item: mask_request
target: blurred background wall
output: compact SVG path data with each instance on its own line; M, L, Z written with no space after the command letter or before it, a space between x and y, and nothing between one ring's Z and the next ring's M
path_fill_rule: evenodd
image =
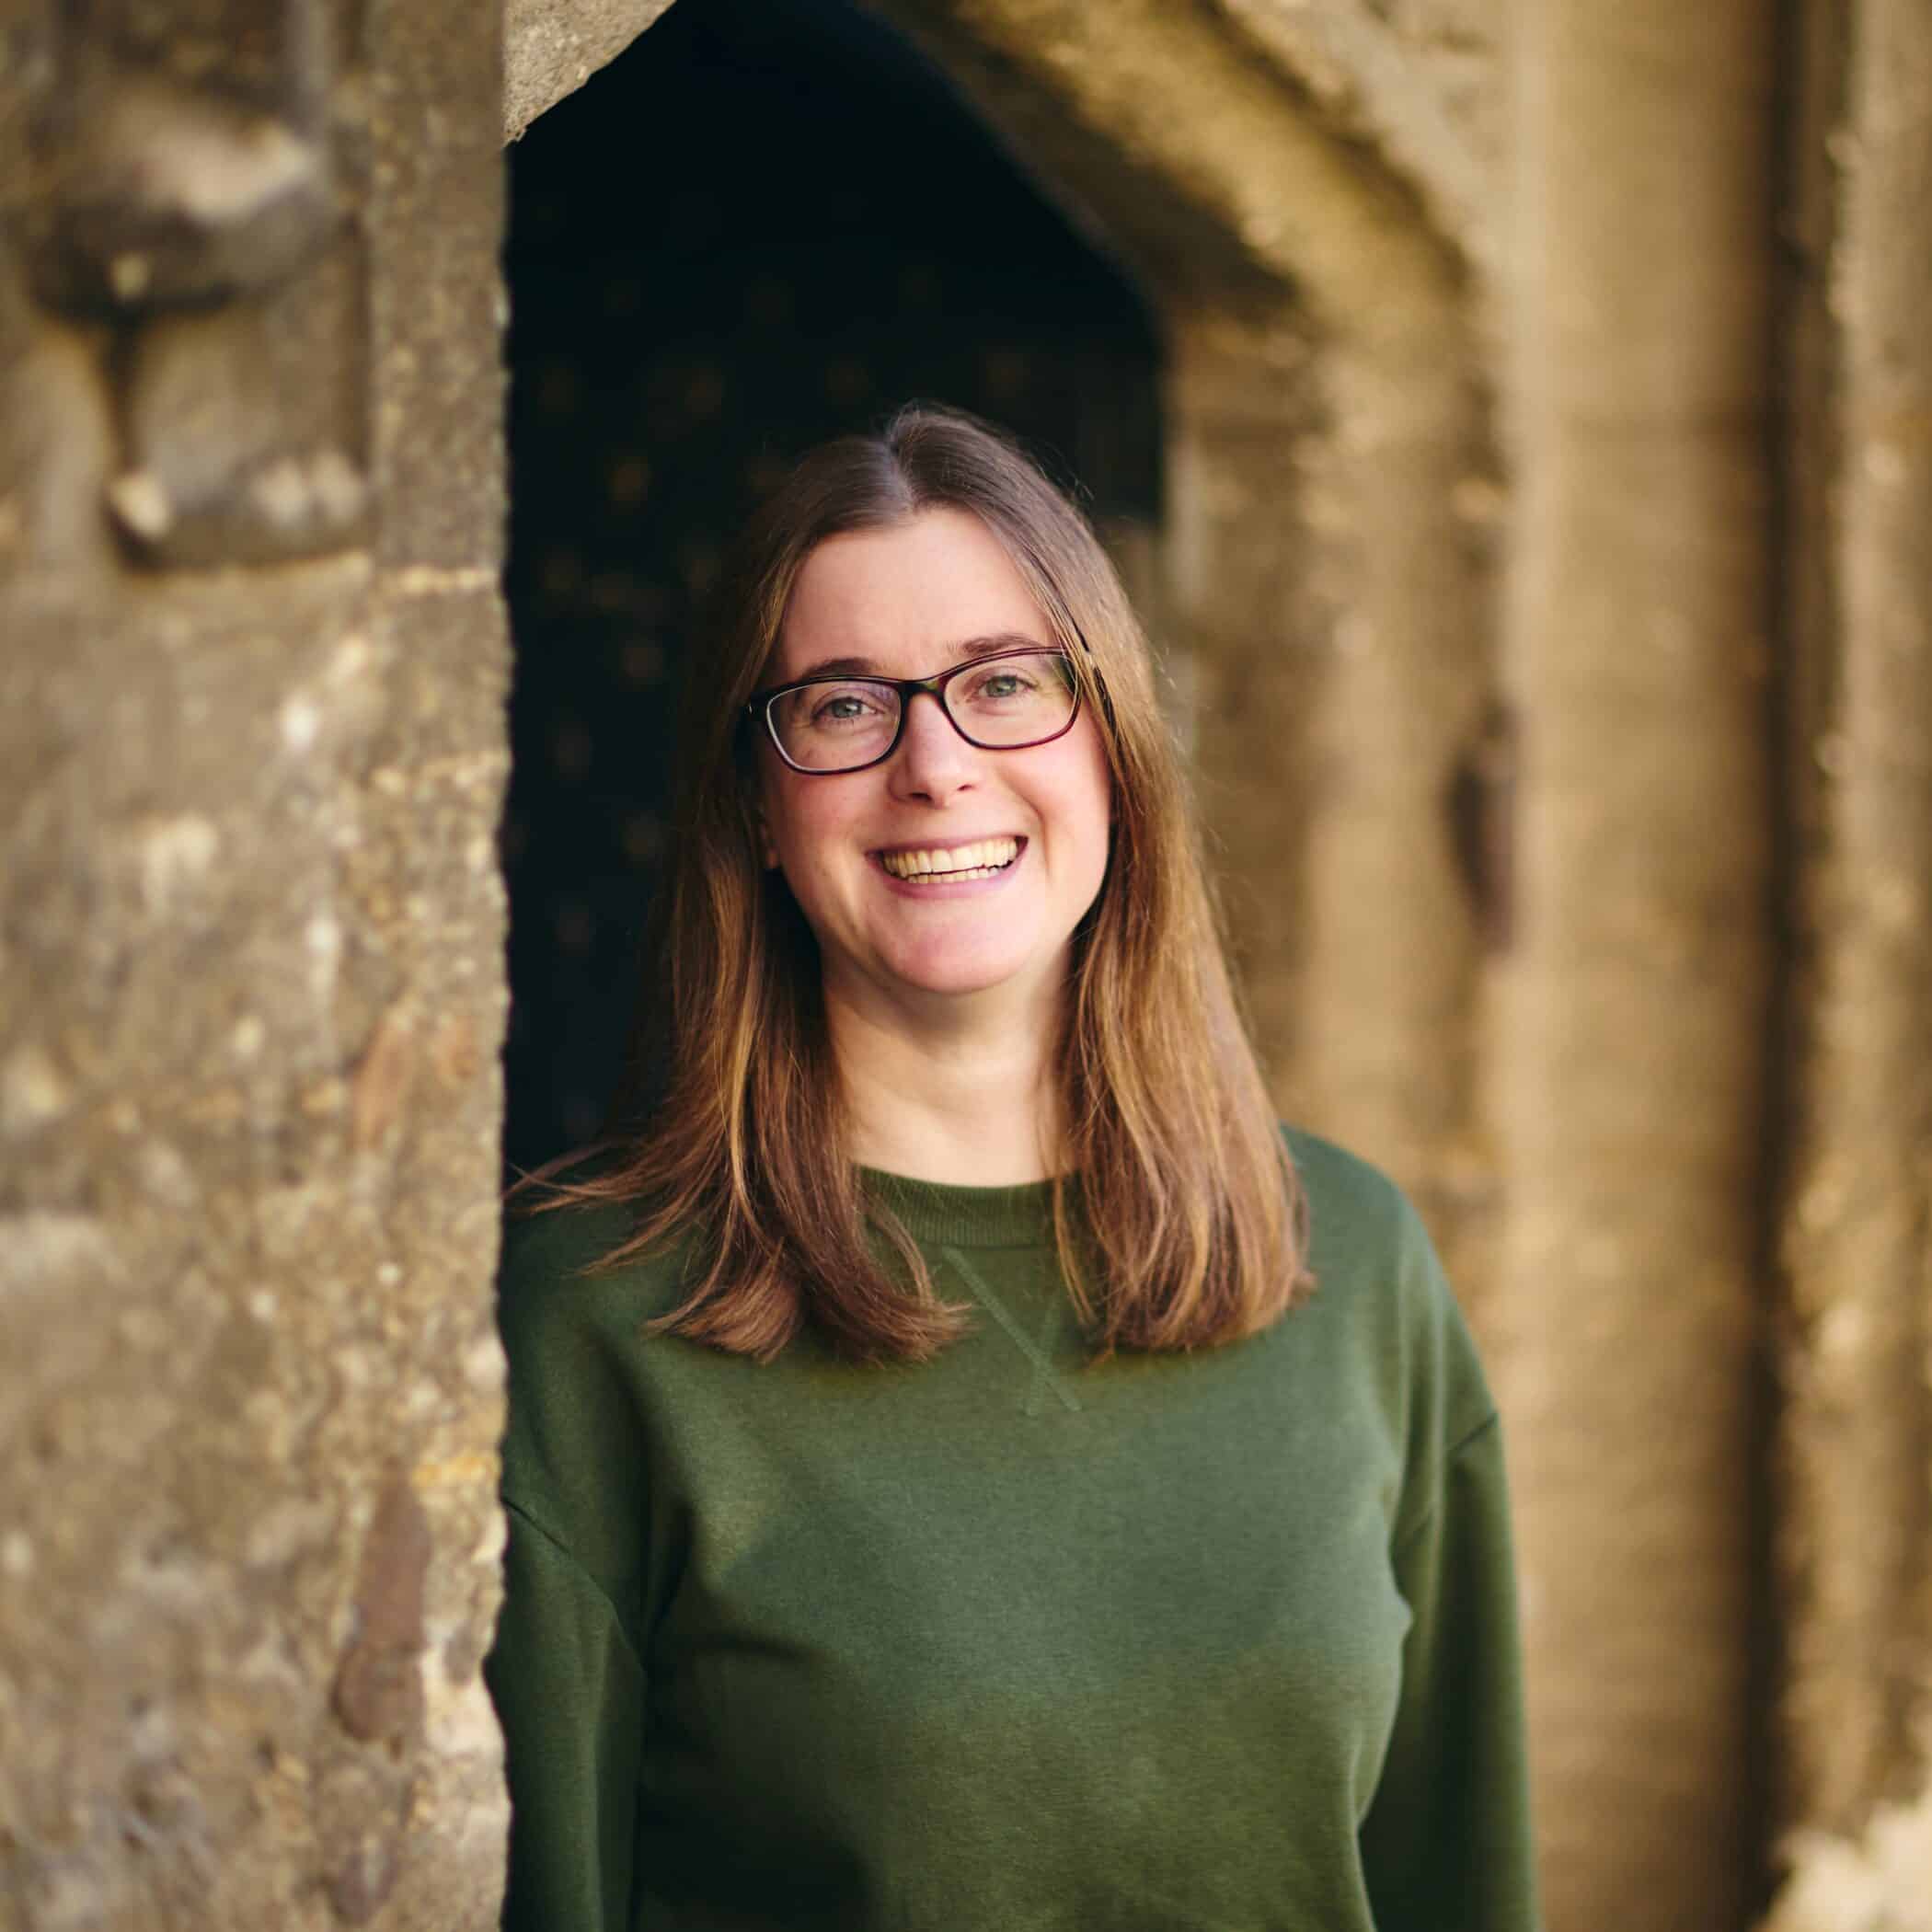
M1931 18L1915 0L510 0L501 54L467 9L330 0L0 3L0 1211L8 1350L0 1387L0 1926L487 1925L503 1827L493 1734L474 1672L495 1604L489 1447L501 1417L488 1308L499 1156L525 1165L581 1138L603 1105L665 823L666 712L697 598L734 519L792 452L923 394L1005 420L1084 494L1151 622L1214 838L1231 935L1281 1110L1387 1164L1423 1206L1479 1334L1511 1426L1550 1926L1923 1932L1932 1915L1932 752ZM500 523L497 331L507 316L509 518Z

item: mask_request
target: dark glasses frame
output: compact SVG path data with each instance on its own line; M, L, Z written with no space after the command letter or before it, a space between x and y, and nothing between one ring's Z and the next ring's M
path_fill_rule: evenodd
M1073 673L1072 654L1063 648L1043 646L1000 650L972 658L925 679L898 679L869 673L827 673L754 692L745 704L745 716L753 721L762 718L772 744L788 768L810 776L835 776L869 769L891 759L901 742L914 697L923 693L935 698L942 715L964 742L977 749L997 751L1030 749L1057 740L1070 730L1079 716L1082 699L1081 681ZM1011 658L1051 657L1066 661L1073 703L1065 722L1044 736L1015 743L989 744L973 737L952 713L944 693L952 681L965 673ZM884 751L858 765L824 768L799 765L784 749L771 708L776 701L798 691L821 685L865 684L894 690L901 705L893 736Z

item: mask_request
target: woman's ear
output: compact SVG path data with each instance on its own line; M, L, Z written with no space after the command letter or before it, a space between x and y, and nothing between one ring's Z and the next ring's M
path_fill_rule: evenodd
M765 810L762 803L753 806L754 825L762 864L767 869L776 869L779 864L779 858L772 836Z

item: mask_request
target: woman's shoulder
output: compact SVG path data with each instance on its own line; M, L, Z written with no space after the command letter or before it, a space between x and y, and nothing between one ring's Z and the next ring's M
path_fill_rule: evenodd
M1317 1283L1311 1306L1326 1307L1397 1380L1414 1391L1426 1386L1429 1403L1451 1432L1477 1426L1494 1411L1472 1337L1422 1219L1399 1184L1370 1161L1317 1135L1284 1126L1283 1133L1307 1202L1311 1268Z
M571 1337L581 1340L635 1334L638 1324L671 1309L677 1298L689 1244L674 1237L627 1255L639 1226L638 1204L618 1197L577 1191L584 1177L573 1170L548 1186L539 1182L511 1202L506 1215L498 1280L498 1315L506 1347L512 1351L552 1348Z
M1336 1143L1292 1124L1282 1122L1281 1131L1303 1192L1316 1266L1325 1255L1331 1262L1392 1264L1428 1244L1428 1237L1414 1206L1398 1184L1381 1167Z

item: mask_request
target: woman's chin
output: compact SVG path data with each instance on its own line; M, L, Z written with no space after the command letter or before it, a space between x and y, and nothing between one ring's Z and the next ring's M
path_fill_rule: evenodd
M883 960L885 983L902 990L904 995L929 1000L954 998L962 1000L1029 985L1039 979L1042 965L1029 955L1003 947L965 949L954 949L940 952L916 952Z

